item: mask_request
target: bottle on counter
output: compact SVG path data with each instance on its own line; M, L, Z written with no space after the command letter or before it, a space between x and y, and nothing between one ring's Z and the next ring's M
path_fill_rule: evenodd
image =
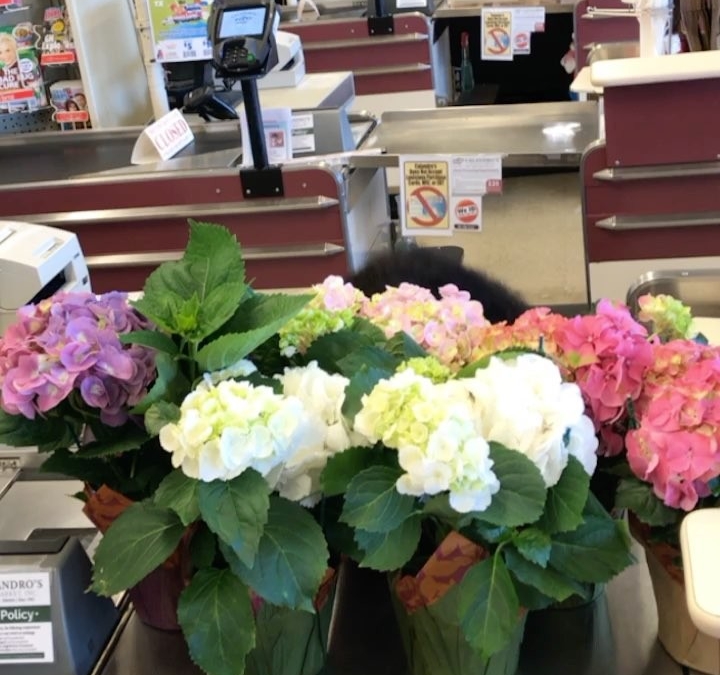
M470 58L469 41L469 35L466 31L461 34L461 55L460 78L460 90L462 93L472 91L475 85L472 63Z

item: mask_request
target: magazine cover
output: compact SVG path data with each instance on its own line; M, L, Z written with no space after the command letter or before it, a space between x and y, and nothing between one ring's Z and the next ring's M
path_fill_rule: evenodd
M32 111L47 106L47 97L37 52L33 45L34 38L31 25L22 23L14 26L0 27L0 112L15 112Z

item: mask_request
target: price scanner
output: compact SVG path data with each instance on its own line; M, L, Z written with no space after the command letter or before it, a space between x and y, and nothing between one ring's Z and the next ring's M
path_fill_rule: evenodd
M245 79L262 77L278 64L278 55L275 34L280 18L273 0L215 0L208 24L209 37L213 45L213 64L219 76L224 78Z

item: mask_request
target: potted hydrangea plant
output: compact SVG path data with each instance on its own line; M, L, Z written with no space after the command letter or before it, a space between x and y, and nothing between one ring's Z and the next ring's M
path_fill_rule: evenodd
M364 566L388 573L412 673L464 672L515 673L526 611L590 593L592 585L609 580L632 562L625 522L613 519L590 492L590 477L596 466L597 437L577 384L565 382L559 367L550 358L529 348L493 348L507 327L487 325L480 305L452 285L441 289L438 300L427 290L405 284L369 299L336 278L316 288L316 296L280 333L284 352L318 359L323 368L349 377L344 409L359 445L330 458L320 480L326 496L340 495L344 503L335 527L349 530L352 545L345 551Z

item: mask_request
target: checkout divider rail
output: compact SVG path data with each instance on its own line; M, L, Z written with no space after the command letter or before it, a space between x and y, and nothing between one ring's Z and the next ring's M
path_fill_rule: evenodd
M247 252L248 272L258 288L305 287L331 274L345 274L349 267L350 243L346 220L347 187L340 172L323 166L283 167L285 199L244 199L238 174L230 170L164 175L140 174L46 183L33 183L0 187L0 218L52 224L76 233L88 262L94 291L139 290L150 272L165 260L183 250L187 239L187 218L204 219L227 226L235 234ZM55 215L38 212L38 205L51 205Z

